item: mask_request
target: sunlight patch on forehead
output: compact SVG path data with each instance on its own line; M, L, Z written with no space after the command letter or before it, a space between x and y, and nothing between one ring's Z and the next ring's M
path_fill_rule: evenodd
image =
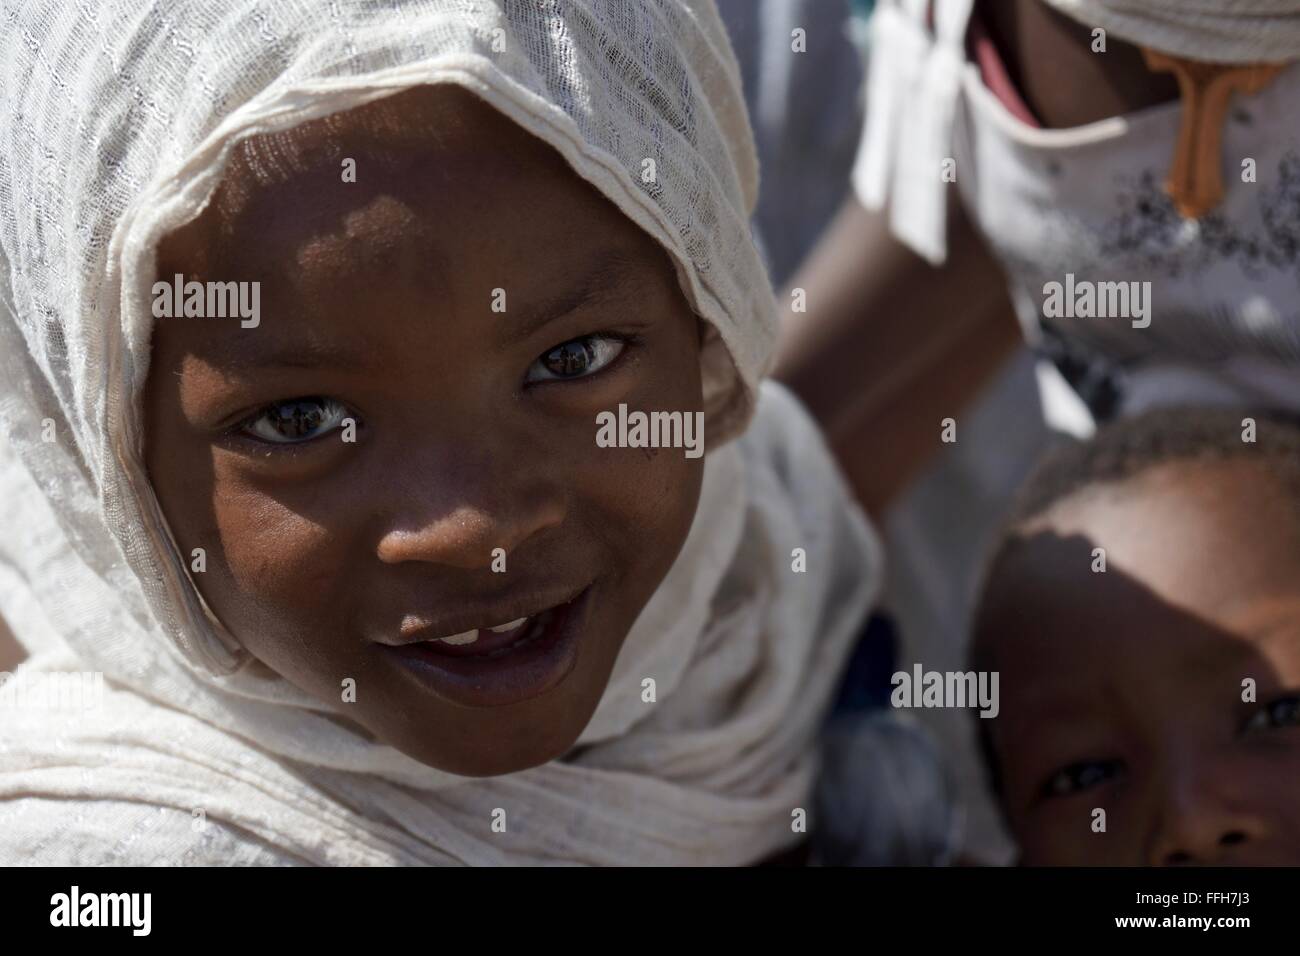
M542 160L563 165L563 159L549 146L472 93L452 83L412 88L373 102L301 124L286 130L249 137L236 145L212 204L224 231L232 231L258 194L270 188L318 179L323 186L341 182L343 161L349 158L364 166L371 184L419 165L422 178L452 180L451 166L455 161L496 162L519 168ZM439 163L427 163L436 153Z
M378 195L368 202L344 213L330 227L306 236L295 252L295 259L303 279L326 279L357 275L383 275L400 273L417 277L445 274L450 267L437 242L426 219L408 204L391 195Z

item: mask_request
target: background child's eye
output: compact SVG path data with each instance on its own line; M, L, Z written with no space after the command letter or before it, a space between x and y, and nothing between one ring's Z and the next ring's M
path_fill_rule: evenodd
M1122 760L1103 760L1101 761L1081 761L1062 768L1051 775L1042 788L1043 796L1051 798L1066 796L1083 791L1119 776L1123 769Z
M289 444L305 442L318 437L336 428L348 414L347 408L333 399L318 397L306 397L271 404L240 425L242 431L262 441L277 444Z
M1248 720L1244 729L1248 731L1253 731L1300 726L1300 693L1275 699L1262 705Z
M530 369L526 380L530 382L560 379L575 379L590 375L607 366L622 353L627 343L623 338L603 334L582 337L565 342L552 349L536 361Z

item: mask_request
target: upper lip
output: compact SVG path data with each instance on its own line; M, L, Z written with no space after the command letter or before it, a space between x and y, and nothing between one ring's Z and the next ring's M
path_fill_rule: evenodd
M584 592L588 585L578 587L554 588L522 594L511 594L492 601L474 600L458 601L459 607L454 612L425 614L417 612L408 612L405 619L392 635L379 638L378 643L390 646L405 646L460 634L474 629L489 628L539 614L557 606L570 603Z

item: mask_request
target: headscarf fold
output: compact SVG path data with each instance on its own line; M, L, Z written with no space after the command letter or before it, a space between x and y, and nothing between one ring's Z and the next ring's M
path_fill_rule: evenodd
M1271 62L1285 63L1300 59L1300 5L1294 0L1045 0L1048 4L1091 28L1099 27L1132 44L1147 47L1167 54L1207 62L1241 64Z
M790 814L807 798L817 759L811 742L842 662L878 585L879 549L804 412L780 389L759 382L770 361L777 307L748 228L759 179L736 63L712 0L403 0L395 3L233 0L41 2L4 11L0 43L0 428L0 611L32 655L20 672L102 671L111 687L101 708L87 713L13 711L0 720L0 851L36 854L66 822L65 800L109 831L140 805L172 809L175 826L148 826L132 857L207 861L188 843L192 811L232 839L298 863L654 862L746 863L797 840ZM153 271L158 240L202 211L239 141L434 82L462 85L544 141L669 252L685 296L710 329L702 350L708 450L699 511L679 558L632 628L601 702L571 755L535 769L484 780L434 770L367 736L339 705L314 700L247 655L194 588L143 469L141 390L148 374ZM792 574L791 550L804 548L813 573ZM657 677L658 704L640 700L642 677ZM490 830L493 808L509 810L508 833ZM642 159L656 159L655 182L641 180Z

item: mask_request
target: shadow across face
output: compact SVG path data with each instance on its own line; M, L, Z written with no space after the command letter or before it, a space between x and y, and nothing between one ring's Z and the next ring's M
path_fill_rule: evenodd
M1232 506L1202 507L1201 487L1162 481L1132 484L1121 493L1084 496L1065 503L1014 539L995 559L976 620L973 665L1000 672L1000 715L981 727L1003 809L1026 865L1300 864L1300 599L1291 532L1275 511L1261 517Z

